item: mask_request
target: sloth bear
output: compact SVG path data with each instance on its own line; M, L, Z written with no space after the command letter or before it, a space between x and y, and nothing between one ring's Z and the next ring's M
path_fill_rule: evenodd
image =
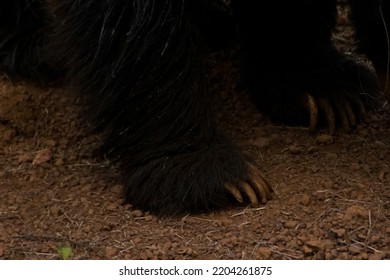
M337 0L259 1L232 0L228 10L220 0L2 0L0 4L0 68L10 75L42 81L67 81L86 103L96 130L104 133L101 151L119 165L125 186L125 199L136 207L162 215L206 211L226 206L234 202L257 205L271 199L272 188L255 167L254 161L237 147L217 126L209 95L205 74L204 53L213 48L220 48L226 41L237 38L242 61L243 79L257 107L274 118L293 123L306 122L313 129L318 126L319 119L323 118L332 134L338 124L345 128L353 127L364 116L365 112L380 91L375 75L337 51L330 40L336 22ZM362 52L372 59L379 72L386 73L388 69L388 44L383 20L388 23L388 5L378 0L352 1L355 22Z

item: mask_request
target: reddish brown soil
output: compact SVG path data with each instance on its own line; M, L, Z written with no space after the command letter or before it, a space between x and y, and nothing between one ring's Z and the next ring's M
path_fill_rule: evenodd
M238 207L213 213L171 218L158 218L122 203L120 178L115 168L106 161L94 157L93 152L100 142L99 136L88 134L88 124L79 115L83 108L73 103L68 93L61 89L42 88L23 82L12 82L4 76L0 80L0 259L61 259L58 248L72 249L71 259L390 259L390 111L386 104L377 112L371 113L369 121L348 132L340 131L331 137L323 129L311 134L306 128L287 127L272 123L256 111L246 96L236 93L236 72L229 62L220 62L212 75L213 91L220 93L216 103L222 127L247 151L256 156L258 166L273 185L276 193L273 199L262 208Z

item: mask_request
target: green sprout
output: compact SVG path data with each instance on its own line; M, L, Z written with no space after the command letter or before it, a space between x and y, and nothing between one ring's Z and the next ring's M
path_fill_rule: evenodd
M60 259L64 260L68 260L70 257L72 253L72 248L69 246L58 246L57 249L57 251L60 257Z

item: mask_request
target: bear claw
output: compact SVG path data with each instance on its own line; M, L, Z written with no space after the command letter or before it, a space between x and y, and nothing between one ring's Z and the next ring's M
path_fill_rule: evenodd
M253 165L249 165L249 174L251 179L238 185L239 186L234 186L230 184L226 184L225 187L226 191L230 194L240 203L244 203L244 199L243 196L247 198L252 206L257 206L261 203L264 204L271 198L271 194L273 190L271 186L267 181L257 170Z
M309 126L309 130L313 131L317 128L318 124L318 115L322 112L326 120L328 128L329 134L334 134L336 129L336 120L335 113L337 113L341 125L344 130L348 130L356 126L357 122L357 116L363 120L365 119L366 112L362 101L358 98L354 99L354 104L357 110L357 113L354 112L352 108L351 102L346 98L341 97L338 101L333 102L328 98L323 97L319 97L315 98L311 94L305 93L302 99L302 104L309 114L310 119Z

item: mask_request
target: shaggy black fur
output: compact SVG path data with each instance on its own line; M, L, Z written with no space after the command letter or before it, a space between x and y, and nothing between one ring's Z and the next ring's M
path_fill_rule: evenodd
M360 99L367 103L372 100L368 96L376 96L378 92L378 83L376 78L367 68L357 64L336 50L331 40L331 36L336 24L337 6L337 0L309 0L291 1L287 0L269 1L254 1L250 4L246 1L232 0L240 26L243 52L244 76L253 98L259 109L284 122L295 124L308 123L308 114L302 108L302 98L304 94L309 94L316 98L326 98L334 109L336 117L340 117L338 111L348 102L354 109L358 110Z
M17 75L26 78L32 78L41 82L54 79L54 72L44 62L48 60L42 58L42 47L46 44L45 39L48 32L49 20L46 13L42 8L42 2L33 0L5 0L0 2L0 69L7 72L12 75Z
M352 20L356 28L356 33L358 41L358 50L366 54L373 63L378 73L383 79L386 75L387 84L390 80L388 76L390 59L389 33L390 25L390 5L388 1L376 0L352 0ZM390 87L388 84L386 88Z
M216 0L64 0L60 1L28 0L1 0L0 5L0 67L5 71L24 77L56 79L62 75L86 101L96 129L104 132L105 140L102 146L102 152L118 163L123 173L126 200L140 208L162 214L205 211L225 206L232 202L225 186L250 185L260 177L250 170L251 161L217 128L206 85L202 57L207 45L217 49L231 38L232 22ZM262 110L288 121L305 118L305 111L301 103L302 94L308 93L315 97L325 96L336 103L351 102L367 98L361 92L377 93L376 80L368 70L347 59L335 50L330 40L331 33L335 23L336 0L264 1L251 1L235 0L232 5L240 30L241 49L246 80L256 103Z

